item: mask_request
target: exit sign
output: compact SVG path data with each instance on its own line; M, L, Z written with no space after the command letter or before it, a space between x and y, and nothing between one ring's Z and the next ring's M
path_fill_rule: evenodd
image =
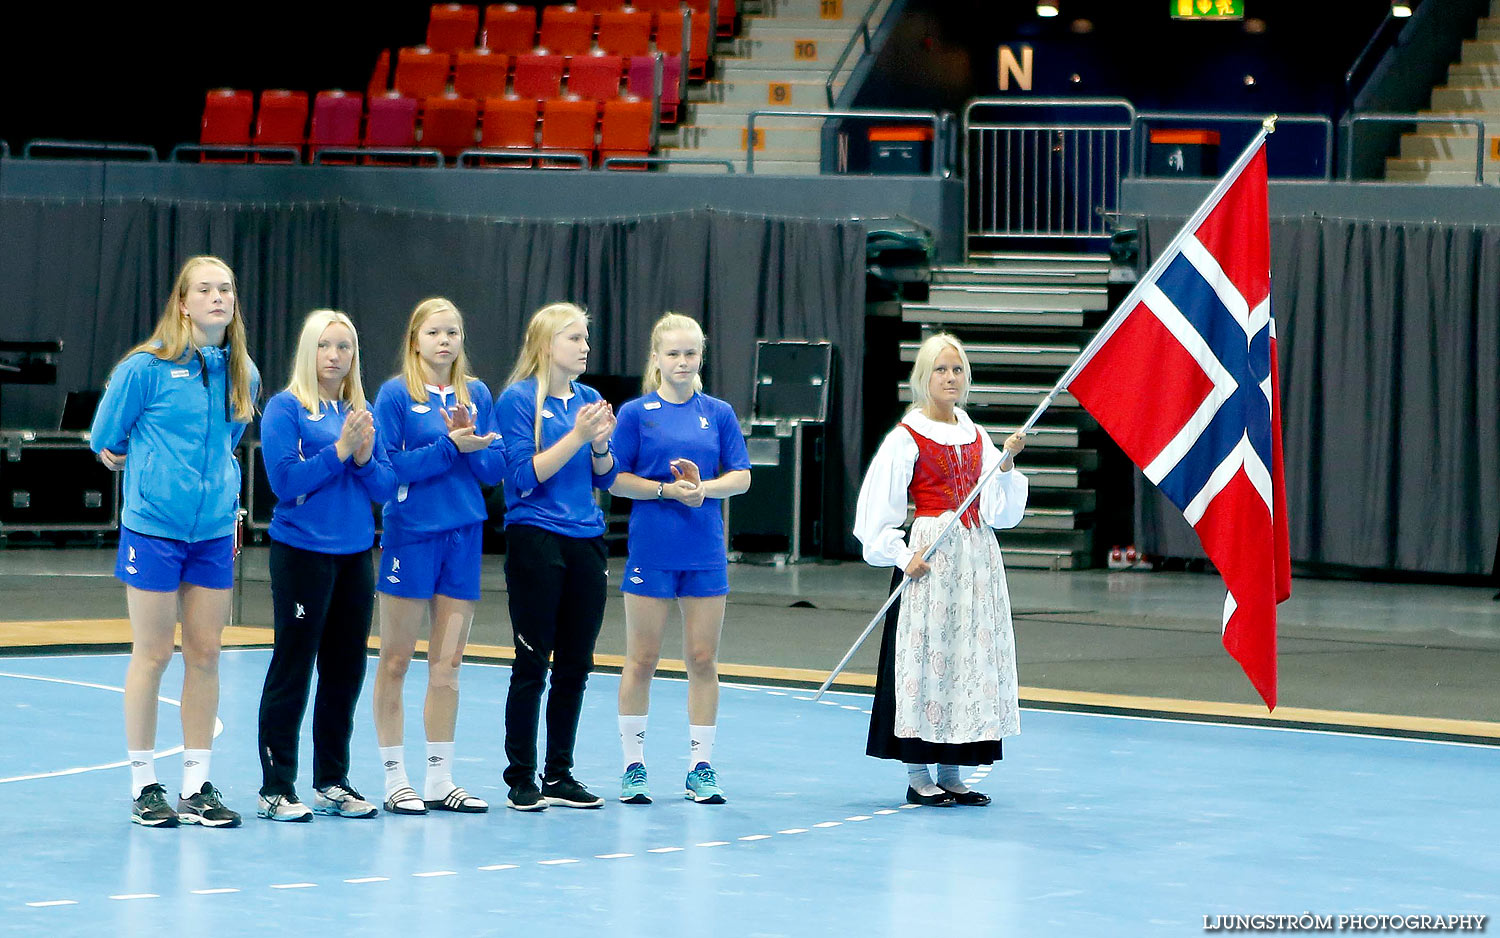
M1244 16L1244 0L1170 0L1172 18L1177 19L1200 20L1242 20Z

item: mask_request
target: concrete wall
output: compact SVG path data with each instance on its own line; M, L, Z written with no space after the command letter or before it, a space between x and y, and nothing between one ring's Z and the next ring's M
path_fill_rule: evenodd
M1271 181L1269 196L1271 216L1315 215L1401 222L1440 222L1450 224L1495 224L1500 221L1500 186L1426 186L1372 182ZM1151 179L1131 179L1121 182L1120 211L1126 216L1187 217L1207 197L1215 180L1187 181Z

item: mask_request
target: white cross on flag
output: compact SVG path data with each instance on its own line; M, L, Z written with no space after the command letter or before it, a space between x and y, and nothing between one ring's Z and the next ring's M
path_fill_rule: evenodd
M1227 585L1222 640L1269 708L1275 709L1277 689L1276 604L1290 596L1290 565L1285 502L1275 330L1270 301L1270 257L1265 136L1262 132L1155 263L1074 366L1065 385L1144 473L1183 513Z

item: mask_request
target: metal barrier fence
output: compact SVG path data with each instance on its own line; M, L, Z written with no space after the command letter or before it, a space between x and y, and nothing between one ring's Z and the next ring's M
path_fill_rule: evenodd
M1226 124L1245 123L1259 127L1270 114L1245 114L1210 112L1139 112L1135 117L1136 131L1129 175L1146 175L1149 128L1153 123L1163 122L1197 124L1208 123ZM1334 135L1333 122L1328 116L1319 114L1275 114L1277 125L1307 125L1323 127L1323 179L1332 180Z
M824 111L773 109L756 109L747 114L744 138L746 173L754 174L756 145L761 140L757 135L756 125L759 120L769 118L791 118L822 121L845 118L907 122L921 121L931 125L933 135L930 175L945 176L950 172L944 165L946 152L941 137L946 122L944 116L938 112L917 110L840 110L832 109Z
M1352 181L1355 162L1355 126L1360 123L1405 124L1456 124L1476 127L1477 136L1475 157L1475 185L1482 185L1487 138L1485 121L1480 118L1462 115L1427 115L1373 112L1369 113L1352 113L1345 116L1341 122L1343 132L1344 180Z
M1107 238L1106 217L1118 209L1120 181L1128 171L1131 155L1130 139L1137 112L1127 99L975 99L967 104L963 117L966 245L975 237ZM1004 119L1006 111L1036 114L1042 108L1055 119L1014 121ZM1101 115L1122 114L1121 120L1100 120Z

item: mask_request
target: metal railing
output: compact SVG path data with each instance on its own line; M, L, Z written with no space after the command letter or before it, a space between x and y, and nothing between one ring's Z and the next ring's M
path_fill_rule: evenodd
M606 158L602 162L600 168L606 170L645 165L710 165L723 167L727 174L735 174L735 167L730 159L635 156L615 156Z
M1482 185L1486 150L1486 127L1484 119L1462 115L1430 115L1379 113L1346 114L1341 123L1344 133L1343 148L1345 165L1344 170L1344 181L1353 180L1355 129L1358 123L1402 124L1406 123L1455 124L1475 127L1477 135L1475 157L1475 185Z
M1272 114L1241 114L1217 112L1138 112L1135 118L1135 133L1129 175L1144 175L1149 142L1149 127L1151 123L1166 121L1177 123L1243 123L1258 126ZM1324 129L1323 164L1323 179L1333 179L1332 163L1333 159L1334 129L1332 120L1324 114L1276 114L1276 124L1319 125Z
M871 0L869 7L837 58L825 82L826 105L830 108L836 107L834 87L845 63L859 41L863 40L863 48L851 71L858 66L865 56L872 54L872 42L870 24L876 12L887 0Z
M197 155L199 162L204 162L203 156L238 156L247 157L254 156L277 157L279 162L301 163L301 151L299 147L290 145L221 145L179 144L172 149L169 156L170 162L191 162L183 157Z
M581 151L528 148L473 148L460 152L457 165L461 167L496 168L485 165L493 161L506 162L522 162L528 165L521 168L532 168L531 164L549 163L566 165L543 166L538 168L570 168L587 169L591 163L591 154Z
M157 151L150 145L108 142L75 141L51 139L36 139L28 142L23 150L23 159L46 158L46 151L54 151L61 154L63 158L86 158L111 154L128 156L147 162L158 162L159 158ZM38 151L43 151L42 155L38 155Z
M1106 216L1118 210L1120 181L1126 173L1131 157L1130 141L1137 115L1133 105L1126 99L1042 99L972 99L963 114L966 255L970 238L1019 236L1049 238L1109 237ZM978 120L976 115L1012 109L1060 111L1064 118L1036 121ZM1123 112L1122 121L1101 120L1100 113Z
M373 147L321 147L313 154L312 163L316 165L325 165L329 158L350 159L357 164L366 158L395 159L407 158L417 161L432 161L430 162L413 162L414 166L441 168L445 165L442 152L433 148Z
M833 110L819 111L807 110L759 109L750 111L746 117L745 137L746 173L753 174L757 138L755 126L759 118L789 118L822 120L845 118L903 121L921 121L931 125L933 134L931 169L928 175L938 176L945 174L941 133L943 118L938 112L917 110Z

